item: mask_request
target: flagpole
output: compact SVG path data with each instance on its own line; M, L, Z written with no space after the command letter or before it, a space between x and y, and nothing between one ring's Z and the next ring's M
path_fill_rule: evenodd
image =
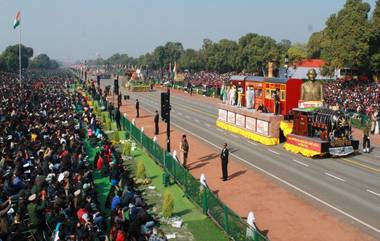
M22 74L20 73L22 73L21 58L21 25L19 28L19 81L20 87L22 86L22 82L21 79Z

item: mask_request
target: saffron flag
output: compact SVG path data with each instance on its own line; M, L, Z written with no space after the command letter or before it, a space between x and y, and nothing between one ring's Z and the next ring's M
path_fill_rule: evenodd
M15 17L13 27L15 29L20 25L21 19L21 15L20 11L18 11Z

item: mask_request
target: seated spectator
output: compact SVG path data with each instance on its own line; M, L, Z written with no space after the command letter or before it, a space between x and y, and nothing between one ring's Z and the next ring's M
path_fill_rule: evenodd
M113 210L117 208L117 207L121 205L121 199L122 191L118 190L120 191L117 191L117 193L113 198L111 204L111 209Z
M267 113L268 113L268 111L266 107L261 103L258 107L257 110L258 112Z
M152 235L149 237L149 241L167 241L167 239L163 233L162 232L162 231L156 228L153 228L153 230Z
M0 239L1 239L5 240L10 232L10 229L7 214L8 212L11 208L11 199L9 198L8 200L0 204Z
M44 222L45 224L45 219L43 213L43 211L45 207L45 197L43 196L42 195L41 200L37 200L37 196L36 194L32 194L28 199L30 203L27 205L27 209L31 224L31 227L33 231L37 236L41 238L42 236L43 231L45 227Z
M103 212L107 207L115 209L113 213L118 227L115 238L119 240L127 240L129 235L128 206L132 202L138 206L132 211L134 232L133 237L137 240L144 240L144 235L138 228L151 220L146 217L146 205L140 195L135 196L133 179L129 178L127 172L121 168L119 156L103 131L92 109L88 104L88 98L79 91L69 91L68 85L73 83L73 75L66 73L46 73L42 72L30 73L29 79L20 89L16 75L0 72L0 181L1 185L0 194L1 200L7 200L0 203L0 240L26 240L30 238L36 240L52 237L56 240L105 240L105 232L108 220L113 221ZM100 205L93 177L94 170L99 171L109 179L112 186L105 207ZM86 154L87 145L100 148L98 154L92 164ZM90 82L84 89L94 97L99 94ZM127 195L123 193L124 186L128 191ZM87 138L86 150L83 141ZM115 194L119 184L121 189ZM114 163L110 169L110 162Z

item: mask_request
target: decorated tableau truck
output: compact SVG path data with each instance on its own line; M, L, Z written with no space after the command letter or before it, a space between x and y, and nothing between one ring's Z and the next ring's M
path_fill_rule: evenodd
M219 112L216 126L266 145L275 145L285 142L284 149L310 157L327 155L338 156L345 156L353 153L358 149L359 141L352 139L350 121L350 117L337 110L333 110L323 107L321 84L313 80L314 74L311 70L308 74L309 80L305 82L301 79L283 78L272 78L252 76L232 76L229 82L222 87L221 96L223 103L219 104Z

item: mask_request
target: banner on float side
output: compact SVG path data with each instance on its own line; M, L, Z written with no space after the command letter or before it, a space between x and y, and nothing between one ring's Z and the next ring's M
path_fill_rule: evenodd
M236 114L233 112L228 111L228 121L227 119L228 123L235 124L235 120Z
M236 125L240 127L245 128L245 117L244 115L236 114Z
M269 123L266 121L261 120L257 120L256 125L256 132L263 135L268 136L269 134Z
M246 124L245 128L249 130L251 130L255 132L256 132L256 118L248 117L246 117Z
M322 152L322 144L317 142L315 142L301 138L298 137L293 135L288 135L287 140L286 142L295 146L298 146L308 150L311 150L319 153Z
M227 122L227 111L222 109L219 109L218 114L218 120L225 121L223 122Z

